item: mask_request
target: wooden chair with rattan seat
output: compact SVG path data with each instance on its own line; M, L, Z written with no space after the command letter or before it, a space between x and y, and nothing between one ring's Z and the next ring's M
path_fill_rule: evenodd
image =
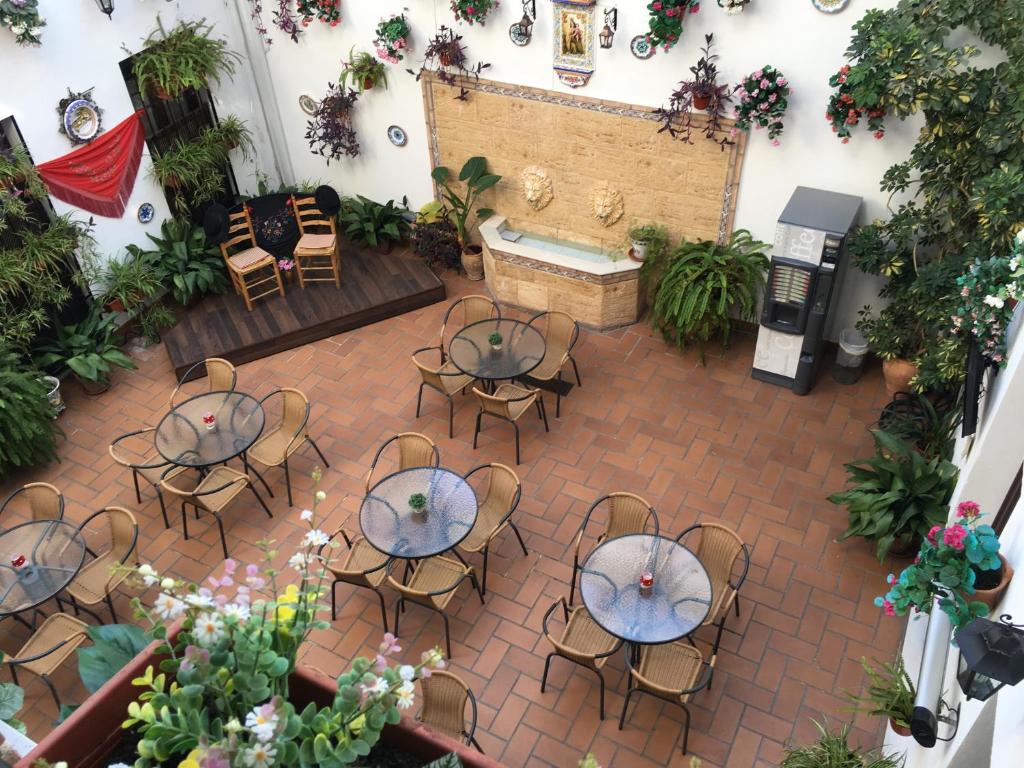
M605 528L599 533L594 546L598 545L607 540L630 534L640 534L646 532L649 524L653 522L653 531L656 535L660 529L655 509L642 497L626 492L613 492L597 499L588 510L574 540L573 547L574 553L569 602L572 606L579 570L586 557L580 557L584 534L595 511L604 506L607 506L607 522Z
M551 660L555 657L562 657L597 674L600 686L599 712L600 719L604 720L605 682L602 670L608 658L621 648L623 641L608 633L595 622L585 607L578 606L570 610L563 596L559 597L547 610L542 619L544 635L555 649L546 658L541 684L541 693L544 693ZM565 625L559 637L553 635L549 626L551 615L560 604L562 608Z
M161 480L161 487L166 491L180 498L184 538L188 540L186 505L193 505L198 519L200 510L211 513L215 518L219 531L224 557L229 558L221 513L244 489L249 488L269 518L274 517L247 474L227 466L215 466L194 489L185 489L175 485L166 477Z
M0 505L0 518L4 517L4 512L11 505L22 500L26 502L32 521L62 520L64 511L64 497L60 490L50 484L43 482L34 482L26 484L12 492Z
M750 564L749 548L733 530L716 523L697 523L682 531L675 539L677 543L685 543L703 565L708 575L712 590L712 604L702 626L716 625L717 629L712 653L717 654L727 618L732 608L739 618L739 591L747 576ZM698 537L700 541L693 547L693 539Z
M441 615L444 622L446 654L448 658L452 657L449 621L445 610L461 584L468 578L476 591L482 605L484 601L473 567L443 556L433 556L419 561L404 584L391 574L396 561L392 560L387 567L387 581L400 595L395 607L394 634L398 636L400 610L404 610L406 602L415 603L430 609Z
M536 327L543 325L541 332L545 340L545 354L541 361L529 374L530 379L538 381L562 381L562 370L566 364L571 362L578 387L582 384L576 361L571 353L579 337L579 324L570 314L561 311L553 310L539 313L530 319L529 325ZM556 391L556 418L560 417L561 386Z
M481 592L486 595L489 551L491 542L503 531L510 528L514 533L524 554L529 554L521 534L511 517L519 503L521 496L521 484L515 472L507 466L497 463L491 463L476 467L465 475L467 481L476 473L490 469L483 494L477 494L478 500L482 495L483 500L478 502L478 513L473 528L457 547L467 553L483 553L482 585Z
M229 214L228 239L220 244L221 253L236 292L242 296L247 310L251 311L253 302L276 293L284 298L284 289L275 257L270 253L257 245L250 215L247 207L243 205L241 211Z
M430 677L423 677L419 680L422 691L422 706L416 718L424 724L452 738L471 745L483 754L483 750L475 738L478 715L476 699L472 691L462 679L452 672L445 670L431 671ZM467 701L470 705L470 725L466 727L465 708Z
M228 361L222 358L207 358L191 366L179 379L169 398L168 407L172 410L176 404L176 399L183 385L202 376L204 371L208 382L208 391L212 392L225 391L234 391L237 381L237 372L234 366Z
M108 447L109 454L116 463L131 470L137 503L142 504L141 490L139 481L140 477L149 483L154 489L159 502L165 528L170 527L165 501L161 488L161 480L165 477L171 479L187 471L186 467L173 465L164 459L154 448L153 435L156 427L148 427L118 436Z
M105 601L114 623L118 620L112 598L113 591L128 577L129 571L118 567L124 565L136 550L139 530L137 521L130 511L120 507L106 507L90 515L79 526L79 531L84 532L89 523L100 516L105 517L110 533L110 547L98 553L89 548L92 559L85 563L66 588L76 609L85 607L92 615L91 607Z
M619 730L623 728L630 700L634 693L646 693L681 707L685 714L681 753L686 755L691 715L687 705L692 695L710 686L716 661L714 654L708 662L704 660L700 650L689 644L679 641L668 644L641 646L638 664L634 667L627 655L631 681L631 685L624 700L618 726Z
M420 416L422 396L424 387L429 387L443 395L447 399L449 412L448 416L449 438L453 438L454 395L460 391L464 392L466 387L474 381L472 377L462 372L449 360L436 367L428 364L422 358L423 353L440 350L443 357L443 349L438 346L417 349L412 355L412 361L419 371L422 380L418 392L416 412L416 418Z
M331 537L332 541L340 534L349 550L345 560L339 564L335 561L327 562L326 567L333 577L331 588L331 603L332 621L337 619L336 587L340 582L371 590L377 595L380 605L383 628L386 633L389 629L385 599L381 588L387 577L387 567L392 559L375 548L361 535L351 540L345 530L339 528ZM325 545L318 550L318 554L323 555Z
M300 286L304 288L307 282L334 282L335 286L340 288L340 260L338 251L339 245L334 217L324 215L317 205L315 196L299 197L292 196L291 201L300 233L300 237L293 251L294 260Z
M306 441L312 446L325 467L329 467L327 460L309 433L309 423L310 405L308 398L300 390L292 388L279 388L262 398L260 404L265 407L266 402L274 397L280 396L282 400L282 416L280 422L264 432L260 437L247 451L247 458L269 467L283 466L289 505L293 505L288 460Z
M384 452L392 444L397 445L399 462L398 471L418 467L439 467L439 453L437 447L427 436L413 432L403 432L387 440L377 451L365 478L365 492L368 494L372 486L373 476L378 463Z
M88 638L87 633L88 625L73 616L60 612L51 615L36 629L28 640L13 657L4 657L2 663L8 665L14 684L19 684L17 670L22 668L40 677L48 688L59 712L61 708L61 701L50 677L75 651Z
M491 319L501 319L500 305L488 296L471 294L458 299L448 307L443 320L437 348L440 352L441 364L445 363L447 359L445 338L446 330L450 325L458 331L473 323Z
M474 433L473 448L477 449L477 439L481 429L482 416L487 415L509 422L514 428L515 454L515 464L520 464L520 431L517 421L532 406L536 406L539 416L543 421L545 432L549 429L543 397L539 390L525 387L519 385L506 383L498 386L493 394L486 393L474 386L472 390L479 404Z

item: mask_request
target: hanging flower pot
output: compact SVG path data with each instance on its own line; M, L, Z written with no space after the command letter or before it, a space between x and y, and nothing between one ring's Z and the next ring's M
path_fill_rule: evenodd
M366 91L373 89L375 82L372 77L366 77L363 82L363 90Z
M695 93L693 97L693 107L698 110L706 110L709 106L711 95L710 93Z

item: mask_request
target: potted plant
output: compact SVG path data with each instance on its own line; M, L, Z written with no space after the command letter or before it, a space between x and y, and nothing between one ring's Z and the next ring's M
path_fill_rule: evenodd
M858 535L876 543L876 556L882 562L896 544L897 551L913 551L931 530L945 520L958 473L957 466L939 456L927 460L909 443L879 429L871 430L876 450L871 458L845 464L851 485L846 490L827 496L830 503L846 505L849 517L848 528L839 536L840 541Z
M300 18L303 26L309 26L315 18L331 27L337 26L341 20L341 13L340 0L297 0L296 11Z
M408 210L404 203L402 207L397 206L392 199L383 205L362 196L344 199L338 215L339 222L345 235L354 242L364 241L371 247L380 249L382 253L390 253L393 244L404 240L409 234L411 228L403 213Z
M346 88L350 79L360 94L373 88L377 85L381 85L386 91L387 87L387 72L384 64L368 52L363 51L356 53L353 47L349 54L348 60L343 63L343 69L340 75L339 84L342 89Z
M397 14L382 19L376 28L374 44L377 55L383 62L397 63L404 58L404 51L408 48L411 31L404 14Z
M491 66L489 63L479 62L471 67L465 47L462 43L462 36L442 24L437 33L429 40L419 71L408 69L407 73L414 74L418 82L426 73L433 73L441 82L454 87L459 83L459 78L472 78L479 80L480 73ZM457 98L461 100L468 100L468 90L461 86Z
M70 368L88 394L98 394L109 388L109 374L113 366L132 369L136 367L130 358L122 352L113 339L115 315L103 311L98 303L93 303L83 321L68 325L56 324L54 338L37 346L35 350L35 361L38 366L58 374L66 368Z
M927 460L939 457L948 460L952 459L956 429L962 420L962 409L954 398L947 400L936 398L936 402L922 394L901 392L897 394L882 410L878 420L878 428L911 445Z
M629 255L633 260L642 262L646 259L649 248L662 249L668 246L668 234L666 228L657 224L649 223L647 224L636 224L630 228L627 235L631 246Z
M305 137L312 152L327 158L328 166L331 159L338 160L345 156L354 157L359 155L360 148L358 139L352 124L352 114L358 95L355 91L348 91L330 82L327 95L318 103L316 111L307 125Z
M735 117L736 121L735 131L748 131L752 128L768 130L768 137L774 146L781 144L778 138L783 132L783 118L787 109L790 92L788 81L778 70L768 64L746 76L736 88L734 92L738 100Z
M438 265L444 268L458 269L461 265L461 251L456 227L449 219L442 207L441 212L424 214L422 210L418 213L411 237L411 244L415 253L424 258L428 265L432 267Z
M871 665L865 657L861 657L861 663L868 680L868 687L862 695L849 695L855 706L852 711L887 717L894 732L901 736L910 736L910 721L913 715L916 690L905 668L902 657L897 655L896 661L887 663L875 661L877 667Z
M427 499L425 495L421 493L414 493L409 498L408 503L410 508L414 514L421 514L425 512L427 504Z
M700 5L699 0L654 0L647 5L649 30L647 37L648 42L655 48L660 47L667 52L678 43L682 33L684 16L688 13L698 13Z
M451 0L451 8L457 21L461 21L470 25L477 24L484 25L488 14L499 5L498 0Z
M229 284L222 256L217 248L209 243L202 228L185 219L171 218L162 223L159 237L146 233L154 247L150 250L144 250L134 245L126 246L131 254L145 258L152 265L158 280L170 290L175 300L183 306L191 305L205 294L223 294Z
M492 350L496 352L501 350L502 348L503 339L501 334L497 332L492 332L488 337L488 342Z
M62 433L55 421L56 412L47 394L51 387L37 369L25 364L21 356L0 344L0 404L0 481L7 480L17 471L57 459L56 438Z
M698 346L701 364L705 364L704 345L715 336L719 336L723 347L728 346L734 315L745 321L753 320L768 266L767 244L754 240L747 230L736 230L724 246L711 241L683 242L670 255L655 293L652 323L667 339L674 340L680 348L693 342Z
M955 523L946 526L934 525L925 537L914 563L903 570L898 578L889 574L890 589L885 596L876 598L875 603L890 616L903 616L911 609L921 613L929 613L937 596L939 607L952 618L954 628L960 628L975 618L988 615L1006 592L1014 571L1000 551L996 532L988 525L978 524L981 514L979 506L973 501L964 501L957 506Z
M820 735L814 744L802 746L789 746L786 751L779 768L903 768L904 761L902 757L884 754L879 750L862 751L849 744L849 726L845 724L836 732L827 725L812 720Z
M454 182L450 169L441 165L434 168L431 175L434 181L439 185L457 231L459 243L462 250L462 266L471 280L481 280L484 276L482 247L468 243L467 234L467 224L479 196L499 182L501 175L488 173L486 157L478 156L469 158L463 166L457 180L465 185L461 193L453 186ZM493 214L492 209L480 207L474 211L478 219L485 219Z
M674 138L679 138L687 143L692 143L691 137L693 110L701 111L706 114L702 131L707 138L718 142L723 148L732 143L728 136L720 136L722 130L721 123L726 106L731 99L727 83L720 86L717 82L717 54L712 53L713 34L706 34L700 57L695 65L689 68L693 79L680 82L678 88L671 94L668 106L657 109L652 113L663 123L658 132L667 132Z
M134 312L148 298L153 296L160 287L160 281L151 263L136 252L129 251L125 258L110 258L100 270L100 281L103 286L102 300L107 309L113 312Z
M188 89L206 87L210 81L219 83L221 75L233 75L241 57L228 49L226 41L210 37L213 29L204 19L193 21L182 20L168 32L158 17L157 27L143 43L144 48L132 58L132 70L142 92L152 92L159 100L175 98Z
M15 42L22 46L35 46L41 44L41 28L47 25L38 12L38 0L9 0L0 3L0 26L9 29L15 36Z
M174 190L174 206L182 213L217 198L225 189L225 172L228 165L228 154L231 148L230 141L236 141L235 146L242 146L247 155L251 144L247 129L237 133L232 123L224 135L219 128L208 128L197 137L189 141L176 139L172 145L153 159L150 174L159 184Z
M205 139L212 143L219 142L229 151L241 148L244 159L249 159L254 153L254 145L251 133L244 122L234 115L228 115L219 121L217 126L205 130L210 133Z

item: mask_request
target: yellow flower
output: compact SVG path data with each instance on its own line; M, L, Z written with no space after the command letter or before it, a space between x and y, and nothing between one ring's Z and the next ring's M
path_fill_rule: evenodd
M349 729L353 735L358 735L361 731L365 723L365 715L361 715L354 719L349 725Z
M178 764L178 768L200 768L200 761L204 754L203 750L197 749L193 749L187 756L187 757Z
M275 618L278 623L288 623L295 616L296 610L290 606L297 603L299 599L299 594L298 587L294 584L289 584L285 591L278 600L278 605L275 611Z

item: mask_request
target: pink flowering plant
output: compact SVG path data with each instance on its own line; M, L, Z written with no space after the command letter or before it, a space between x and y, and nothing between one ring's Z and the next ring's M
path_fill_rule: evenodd
M303 26L309 26L315 18L332 27L339 25L341 19L341 0L297 0L296 9Z
M957 629L971 620L988 614L988 608L984 603L968 599L976 592L975 585L979 572L998 570L1001 565L997 535L991 526L978 523L982 511L974 501L964 501L957 506L955 522L944 527L936 525L928 533L913 564L904 569L898 577L891 574L887 578L890 588L886 595L874 600L889 616L904 616L913 608L916 612L930 613L935 596L939 597L939 607L950 616Z
M783 132L783 120L788 104L788 98L791 92L787 79L776 69L768 64L747 76L735 89L734 94L738 101L735 113L736 129L744 131L767 128L769 138L776 147L780 143L778 138Z
M390 63L397 63L404 58L404 52L408 47L408 41L411 31L404 14L398 14L382 19L377 26L374 44L377 56L383 61Z
M845 143L849 142L852 128L858 125L862 119L866 117L869 131L873 133L875 139L883 139L885 131L884 119L887 111L875 103L876 97L873 92L861 82L865 73L859 69L855 71L848 65L844 65L837 73L830 78L829 83L835 90L830 97L825 117L831 123L833 132Z
M498 0L451 0L451 9L455 16L456 20L465 22L471 25L476 24L484 25L488 14L499 5Z
M334 539L320 529L319 505L327 496L317 490L313 507L298 516L306 532L283 573L272 566L278 555L270 541L260 543L265 562L243 566L230 559L201 586L162 576L146 563L135 570L135 576L145 587L160 587L155 603L147 606L135 599L136 616L148 622L150 635L164 643L157 651L166 655L157 672L152 666L132 683L144 690L130 706L122 727L139 731L137 768L165 765L181 768L247 768L345 766L368 754L386 724L395 724L414 699L414 681L445 665L439 649L424 652L418 665L393 665L391 658L402 651L393 635L387 633L374 659L358 658L337 679L337 693L331 706L319 708L311 703L299 712L289 699L289 681L300 649L313 630L331 626L317 617L330 577L327 568ZM169 634L168 623L181 622L176 637Z
M649 14L649 31L647 35L647 40L653 47L660 47L667 52L679 42L683 29L683 19L686 14L698 13L700 6L699 0L653 0L647 7Z

